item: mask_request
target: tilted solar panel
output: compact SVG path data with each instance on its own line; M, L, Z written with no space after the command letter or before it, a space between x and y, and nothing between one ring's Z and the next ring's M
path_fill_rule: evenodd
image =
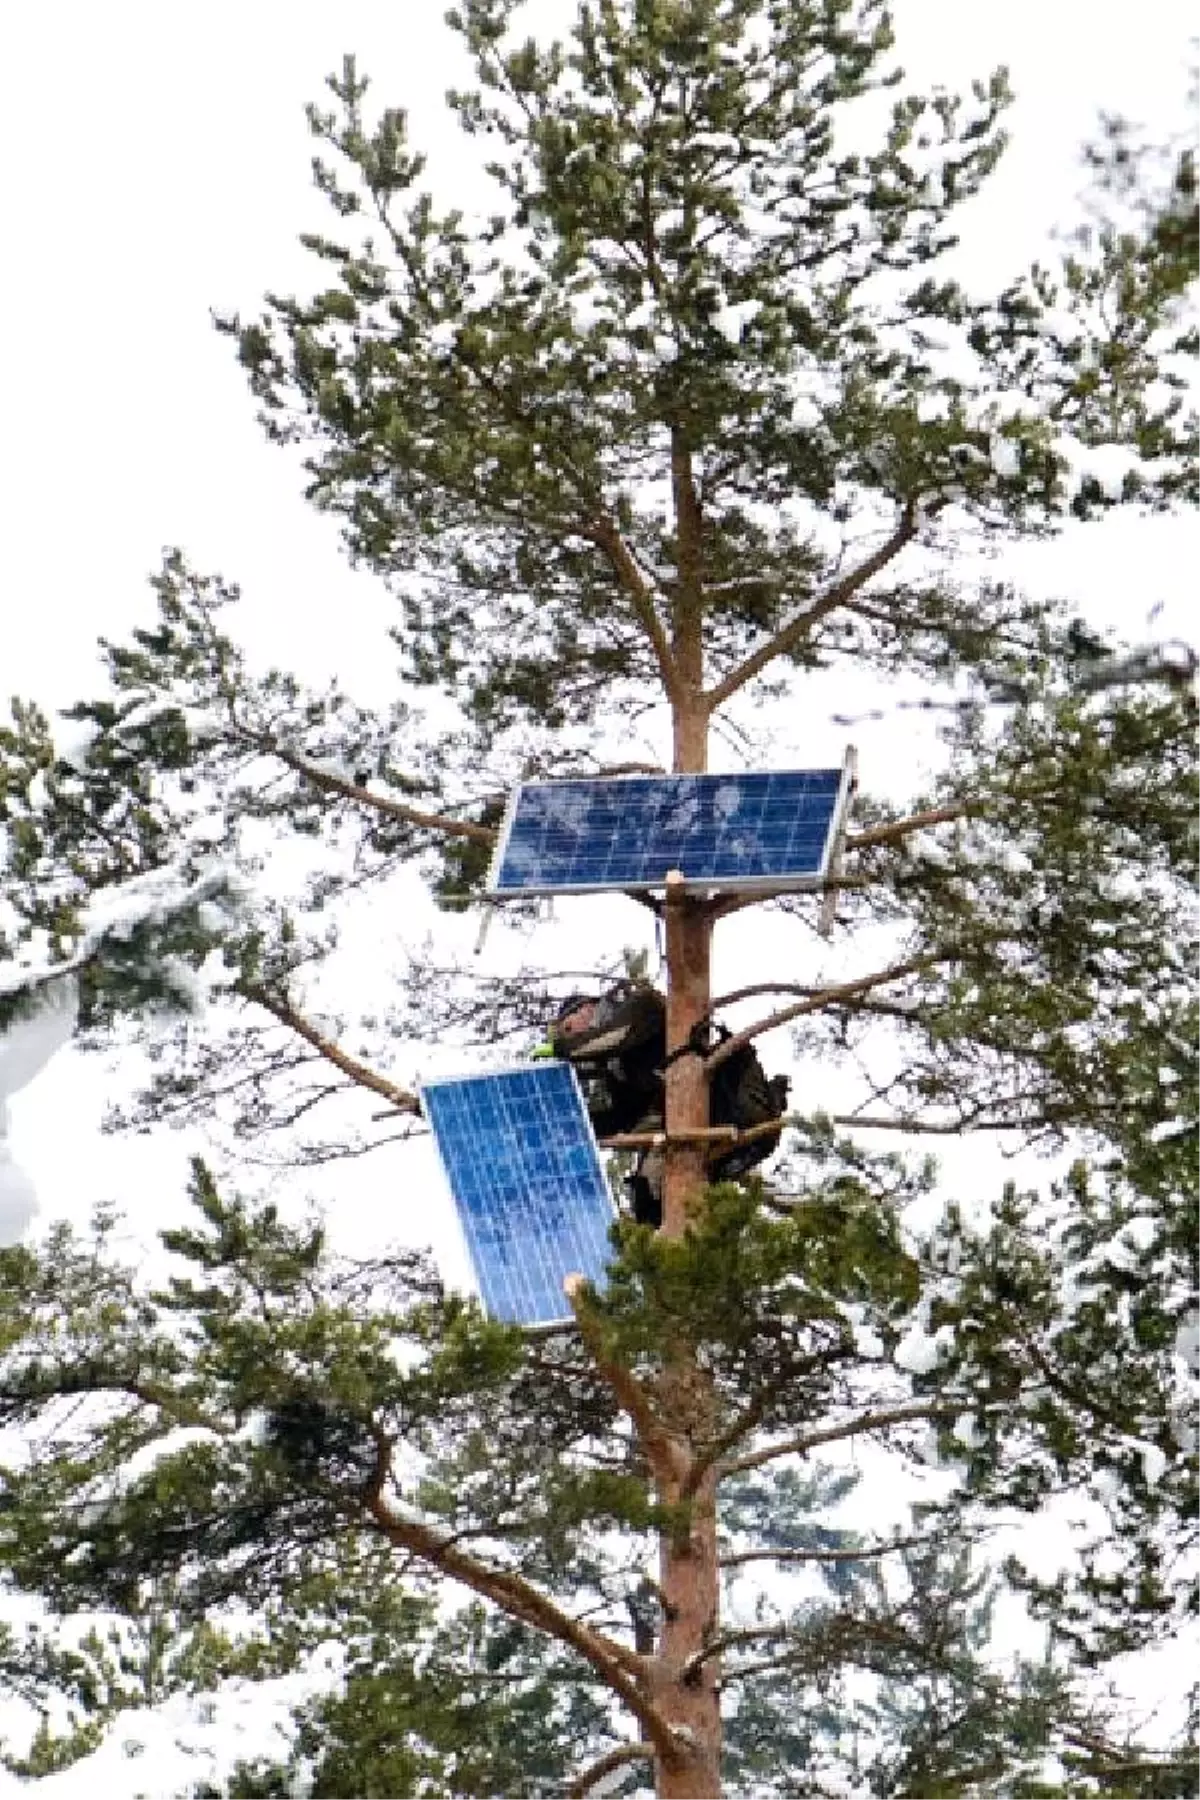
M547 1061L470 1077L434 1081L422 1086L421 1095L462 1226L485 1308L491 1317L511 1323L540 1324L571 1317L562 1282L573 1271L600 1283L610 1253L609 1232L615 1209L573 1069L567 1064Z
M822 884L850 791L850 771L845 767L819 770L569 780L520 784L509 802L489 877L487 890L495 897L661 888L669 871L680 870L688 887L751 891L808 888Z

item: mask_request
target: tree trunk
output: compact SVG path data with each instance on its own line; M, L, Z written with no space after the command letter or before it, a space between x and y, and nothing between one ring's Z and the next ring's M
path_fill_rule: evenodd
M695 1460L696 1446L711 1435L713 1412L712 1390L688 1343L679 1343L662 1377L657 1400L679 1455L678 1474L660 1487L660 1499L669 1504L691 1499L687 1525L663 1535L660 1546L660 1583L664 1620L653 1677L654 1701L679 1735L678 1757L657 1759L656 1792L665 1800L708 1800L721 1794L721 1726L718 1659L703 1654L719 1630L719 1573L717 1561L716 1482L710 1470L699 1480L695 1494L685 1496L684 1487ZM705 901L678 895L666 906L667 1052L682 1052L667 1063L665 1116L668 1133L706 1128L709 1121L708 1086L701 1057L687 1052L695 1029L707 1016L711 995L710 954L712 924ZM682 1236L706 1179L705 1150L701 1145L667 1144L662 1233L674 1239ZM706 759L707 720L701 705L676 708L674 765L677 773L702 773Z
M711 922L705 902L685 895L673 898L668 891L665 926L667 974L667 1036L668 1062L665 1086L665 1116L668 1132L703 1129L709 1125L708 1089L700 1056L686 1053L694 1031L708 1015L711 992ZM677 1145L668 1147L665 1164L663 1232L670 1238L683 1235L689 1209L705 1181L705 1151L702 1145ZM701 671L698 665L684 670L692 692L684 703L676 705L674 717L674 772L703 773L707 762L707 716L700 698ZM682 664L694 662L696 653L691 644L676 642L676 655Z
M711 924L705 903L684 895L669 901L666 909L667 1013L667 1065L665 1085L665 1118L668 1134L703 1129L709 1125L708 1085L701 1056L690 1051L694 1031L708 1015L711 990ZM705 1181L706 1150L702 1144L668 1144L665 1163L663 1229L668 1237L681 1237L686 1226L688 1213Z
M665 1618L656 1662L653 1698L679 1736L679 1756L657 1759L655 1792L664 1800L712 1800L722 1794L721 1771L722 1728L720 1708L718 1657L700 1658L718 1630L719 1576L717 1561L715 1481L710 1473L704 1477L693 1501L688 1533L664 1536L661 1546L660 1575Z

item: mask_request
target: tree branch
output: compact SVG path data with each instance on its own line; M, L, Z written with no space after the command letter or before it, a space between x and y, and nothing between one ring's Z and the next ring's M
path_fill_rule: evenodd
M794 1019L855 998L862 994L930 967L944 959L927 954L895 965L867 976L819 990L808 997L769 1015L723 1041L706 1060L706 1069L711 1072L760 1035Z
M586 528L586 533L607 556L621 586L629 597L636 618L651 644L667 697L674 698L678 688L678 673L670 642L654 601L654 597L633 554L616 524L611 518L601 517Z
M915 500L910 499L903 505L899 523L882 545L854 569L837 581L802 613L794 618L705 695L705 703L710 714L715 711L773 661L795 648L821 619L841 605L884 568L915 535L917 527L917 508Z
M819 1549L764 1549L733 1553L720 1559L721 1568L731 1568L762 1561L788 1562L818 1562L831 1563L875 1559L898 1551L932 1542L929 1537L909 1536L895 1539L887 1543L849 1550Z
M895 841L917 831L966 817L972 809L968 803L962 802L927 810L900 820L866 829L847 838L845 844L846 852L868 848Z
M359 784L316 766L303 756L268 736L255 738L262 750L278 759L318 790L334 794L402 822L450 836L493 845L497 835L494 829L476 823L427 812L372 792Z
M566 1800L585 1800L595 1785L620 1768L632 1762L652 1760L655 1753L653 1744L644 1742L622 1745L607 1753L594 1762L569 1784L565 1791Z
M728 1452L758 1426L766 1409L777 1397L786 1383L777 1379L766 1383L754 1399L695 1458L683 1489L685 1497L690 1497L696 1493L709 1470L722 1463Z
M645 1660L625 1646L571 1617L539 1589L515 1571L496 1569L460 1549L424 1522L395 1511L376 1486L366 1497L367 1509L386 1538L498 1606L501 1610L575 1650L594 1669L643 1726L655 1752L670 1760L679 1753L669 1721L647 1698L643 1686L646 1670Z
M715 921L728 917L748 908L779 900L817 897L823 901L827 896L850 892L862 892L868 888L883 885L884 876L867 876L840 871L835 880L831 875L819 887L799 890L791 886L759 889L748 893L735 893L710 903L710 916Z
M257 983L239 983L236 991L259 1006L314 1048L319 1054L356 1084L385 1098L395 1113L420 1116L420 1104L417 1096L389 1081L352 1056L323 1034L288 1002Z
M211 1414L165 1386L141 1377L131 1377L106 1364L87 1361L68 1370L54 1371L47 1377L36 1371L20 1385L7 1382L0 1386L0 1401L16 1407L35 1407L46 1401L95 1393L122 1394L162 1414L172 1427L187 1427L207 1430L218 1436L232 1436L237 1427Z
M717 997L712 1003L712 1012L746 999L769 994L794 994L805 998L821 994L826 995L825 1004L829 1006L839 1005L847 1011L867 1013L911 1022L921 1016L911 1007L903 1003L852 997L839 1002L828 999L828 990L809 984L780 981L756 983Z
M661 1486L679 1481L681 1473L681 1455L671 1436L655 1412L650 1395L631 1370L616 1362L608 1355L595 1318L587 1305L587 1283L581 1275L567 1275L563 1287L579 1327L580 1335L599 1372L608 1383L634 1426L652 1472Z
M782 1456L792 1454L801 1456L822 1445L902 1423L932 1419L962 1412L963 1404L951 1405L944 1401L922 1401L863 1414L842 1423L761 1447L725 1465L722 1473L726 1475L750 1471Z
M682 1669L680 1678L685 1683L694 1678L706 1661L723 1654L726 1650L745 1644L793 1637L794 1629L791 1625L780 1623L773 1625L735 1629L715 1635L687 1659Z
M929 1120L913 1115L897 1115L889 1117L853 1114L832 1116L831 1121L834 1125L860 1129L897 1131L915 1135L941 1135L954 1136L970 1131L1036 1131L1062 1122L1049 1113L1003 1119L983 1117L983 1108L978 1108L953 1119Z

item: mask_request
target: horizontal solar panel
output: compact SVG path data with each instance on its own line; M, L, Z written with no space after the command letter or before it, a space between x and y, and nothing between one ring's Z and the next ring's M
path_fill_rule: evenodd
M461 1224L485 1308L495 1320L532 1325L571 1317L563 1289L564 1276L576 1271L598 1284L610 1254L609 1233L615 1210L573 1068L566 1064L548 1061L471 1077L433 1081L420 1091Z
M823 882L850 788L847 768L813 770L569 780L521 784L509 802L489 877L488 892L497 897L659 888L671 870L678 870L689 887L752 891L816 887Z

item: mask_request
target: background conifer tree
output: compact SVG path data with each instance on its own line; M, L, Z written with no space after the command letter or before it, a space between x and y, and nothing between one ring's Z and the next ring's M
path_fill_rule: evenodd
M165 1580L184 1622L238 1601L289 1614L298 1656L356 1595L351 1697L317 1717L327 1792L455 1779L482 1793L651 1772L659 1795L711 1796L746 1778L800 1794L845 1776L846 1708L859 1722L854 1771L887 1793L1018 1791L1051 1746L1070 1780L1114 1791L1183 1792L1183 1765L1150 1755L1099 1708L1087 1671L1176 1629L1195 1500L1180 1364L1194 1338L1194 738L1187 660L1124 665L1055 608L955 571L968 533L1000 545L1126 504L1160 509L1196 499L1182 301L1195 274L1194 171L1185 156L1148 209L1128 211L1128 135L1114 127L1101 168L1105 219L996 297L971 294L949 271L956 221L1002 153L1003 74L958 99L903 91L879 0L606 0L582 8L566 46L519 41L515 0L471 0L451 19L474 55L478 86L450 103L490 160L496 215L480 225L437 208L398 111L373 112L352 61L311 116L332 235L307 239L327 286L224 320L273 438L302 446L311 500L340 519L350 554L395 590L398 701L384 713L248 666L235 641L235 590L170 553L156 579L157 623L106 649L108 692L71 709L72 742L27 704L0 734L6 900L1 1023L28 1032L72 982L85 1037L121 1036L159 1015L153 1069L123 1122L187 1120L316 1165L380 1144L379 1110L415 1129L421 1045L519 1043L566 981L539 964L471 982L449 953L414 959L359 1010L346 1003L344 942L413 865L447 905L477 895L503 794L517 776L596 769L633 707L663 707L676 771L704 770L713 729L847 669L927 679L946 708L940 769L902 808L864 789L835 883L833 929L859 957L844 980L771 983L738 1038L794 1024L805 1066L864 1065L871 1104L833 1121L801 1103L784 1184L704 1187L710 1058L670 1061L664 1230L619 1225L608 1288L572 1295L576 1329L543 1340L485 1321L410 1252L364 1266L198 1161L194 1225L163 1233L173 1273L151 1283L70 1232L1 1252L0 1420L36 1434L4 1474L0 1553L8 1578L60 1607L136 1612ZM988 1665L973 1550L990 1523L1080 1489L1111 1514L1058 1584L1009 1568L1049 1626L1045 1662L1003 1677ZM828 1445L863 1440L955 1463L959 1485L916 1525L822 1544L788 1475ZM922 1237L898 1219L932 1178L862 1133L1001 1133L1079 1148L1075 1169L1046 1192L1009 1191L981 1218L970 1192ZM745 903L715 896L661 904L671 1050L713 1011L712 934L743 930ZM774 1576L749 1615L726 1591L752 1559ZM424 1601L449 1581L482 1604L446 1625ZM443 1704L419 1691L427 1657L456 1675ZM780 901L801 945L822 902ZM745 1482L769 1480L778 1515L748 1510Z

